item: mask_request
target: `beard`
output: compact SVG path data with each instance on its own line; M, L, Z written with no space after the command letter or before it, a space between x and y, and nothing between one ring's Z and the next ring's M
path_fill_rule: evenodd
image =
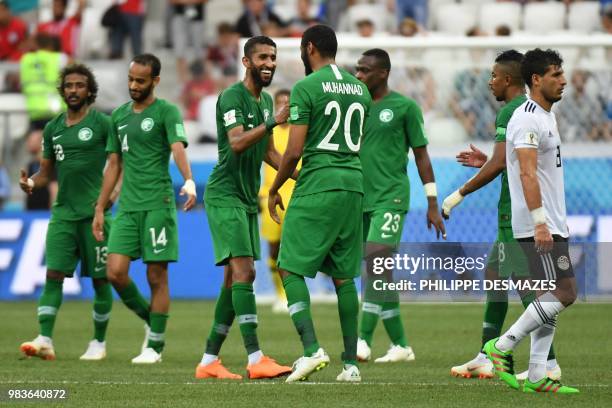
M301 58L303 62L305 70L305 74L306 76L310 75L313 71L312 67L309 60L308 61L308 56L306 51L304 48L301 53Z
M152 92L154 86L152 82L149 87L145 88L139 92L138 96L134 95L130 89L130 97L136 102L142 102L148 98Z
M259 69L254 67L250 69L251 77L252 79L255 84L256 85L263 88L268 86L271 84L275 71L275 69L271 69L271 74L269 80L266 80L262 79L261 72L263 68L259 68Z
M66 104L69 110L76 112L80 110L87 102L87 98L80 98L73 102L69 102L69 98L65 98L64 101Z

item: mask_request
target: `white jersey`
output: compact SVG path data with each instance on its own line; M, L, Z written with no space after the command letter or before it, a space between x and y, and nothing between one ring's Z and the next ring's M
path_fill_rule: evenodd
M511 197L512 225L514 238L526 238L535 236L535 226L526 202L520 177L520 167L516 152L517 148L526 148L537 149L537 174L542 200L542 205L547 213L547 225L551 234L568 237L564 184L564 179L560 148L561 142L555 114L545 110L532 100L528 99L523 104L516 108L507 126L506 139L506 162L509 187Z

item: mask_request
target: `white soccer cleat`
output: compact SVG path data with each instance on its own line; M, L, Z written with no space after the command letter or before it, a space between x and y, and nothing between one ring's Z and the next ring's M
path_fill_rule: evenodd
M360 371L356 365L350 365L344 367L341 373L337 376L336 380L343 382L360 382L361 380Z
M309 357L303 356L294 362L292 369L292 373L288 376L285 382L289 383L297 381L305 381L313 373L322 369L328 365L330 361L328 354L321 348L319 348L316 353Z
M144 327L145 331L144 339L142 344L141 347L141 354L147 348L148 344L148 340L150 333L150 327L149 325L145 323Z
M152 364L161 362L162 360L161 354L156 352L153 348L146 347L140 355L132 359L131 362L134 364Z
M371 357L371 350L366 341L360 338L359 338L357 342L357 360L363 362L369 361Z
M551 379L552 380L560 380L561 378L561 374L562 374L560 366L557 364L555 367L549 370L547 368L547 377ZM516 375L517 380L523 381L527 379L528 377L528 370L524 370L526 371L520 373Z
M106 356L106 351L105 342L100 342L95 339L90 341L87 349L85 353L79 357L80 360L91 361L96 361L104 359Z
M48 337L43 336L39 334L34 340L27 342L22 343L19 350L27 356L35 356L40 358L44 360L55 360L56 357L55 354L52 340Z
M451 367L451 375L457 377L486 379L493 378L494 374L494 370L493 363L480 352L479 355L465 364L458 366Z
M410 346L404 347L397 345L391 345L391 346L385 355L379 358L375 359L375 363L403 362L407 362L415 360L415 354Z

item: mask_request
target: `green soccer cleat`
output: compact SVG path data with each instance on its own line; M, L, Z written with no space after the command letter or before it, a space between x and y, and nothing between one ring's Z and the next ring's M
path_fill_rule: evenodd
M519 384L514 371L514 365L512 351L506 352L502 352L495 347L498 338L495 338L485 343L483 350L492 363L493 363L495 374L513 389L519 389Z
M553 380L546 377L541 380L537 382L533 383L526 379L523 384L523 392L528 393L546 393L569 394L576 394L580 392L578 389L571 387L563 385L557 380Z

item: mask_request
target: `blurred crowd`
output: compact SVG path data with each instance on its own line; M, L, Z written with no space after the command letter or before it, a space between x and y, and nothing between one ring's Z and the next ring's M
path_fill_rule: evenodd
M460 31L452 34L471 37L492 35L501 36L517 35L517 27L527 29L528 21L505 22L503 14L499 19L502 23L482 24L486 4L519 3L521 10L539 1L526 0L178 0L0 0L0 69L3 63L10 65L0 76L1 92L25 94L29 123L27 140L25 144L34 164L40 152L36 150L44 124L64 107L55 90L58 71L73 59L124 61L141 52L166 50L176 68L175 96L183 106L185 120L196 124L197 142L216 142L215 105L219 91L237 79L240 38L261 35L276 37L298 37L312 24L325 23L344 33L357 37L396 35L408 37L436 36L447 29ZM591 72L586 69L576 69L570 74L568 91L558 107L560 125L567 140L612 140L611 72ZM449 90L451 94L446 108L471 139L490 140L498 105L489 95L487 69L469 69L457 73ZM426 115L434 111L437 103L436 82L427 67L415 65L400 72L402 92L418 101ZM594 33L612 33L612 0L590 1L565 0L548 2L563 6L563 28L572 31L571 11L576 4L597 5L595 14L591 9L588 25L579 14L578 24ZM145 25L153 23L153 15L158 23L157 42L152 43L145 38ZM2 167L0 157L0 206L6 195L6 172ZM102 41L102 49L92 50L88 42ZM223 20L219 20L217 10L224 10ZM468 13L461 24L461 13Z

